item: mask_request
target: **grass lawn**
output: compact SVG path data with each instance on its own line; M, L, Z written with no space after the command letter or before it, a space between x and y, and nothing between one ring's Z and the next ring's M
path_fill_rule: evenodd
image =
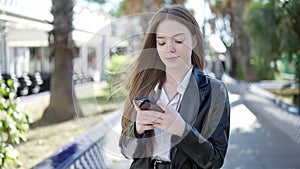
M74 140L79 135L84 133L85 129L89 128L94 125L100 122L112 112L116 109L116 105L114 101L107 99L107 92L102 88L104 88L103 84L88 84L88 85L75 88L75 92L79 101L79 104L85 116L81 118L76 118L72 120L56 124L45 126L40 126L30 129L26 134L27 142L22 143L16 147L20 154L19 158L21 162L18 166L11 166L11 168L29 169L40 162L44 159L52 155L61 147ZM29 101L29 100L25 103L20 102L20 110L28 112L33 120L34 121L38 120L42 115L43 111L49 103L49 95L45 95L34 100Z

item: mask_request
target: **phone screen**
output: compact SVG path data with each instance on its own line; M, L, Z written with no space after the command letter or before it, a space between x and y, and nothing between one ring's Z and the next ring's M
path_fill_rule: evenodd
M141 110L152 110L160 112L164 112L163 111L156 103L156 100L154 98L148 97L135 97L134 99L135 103L139 106Z

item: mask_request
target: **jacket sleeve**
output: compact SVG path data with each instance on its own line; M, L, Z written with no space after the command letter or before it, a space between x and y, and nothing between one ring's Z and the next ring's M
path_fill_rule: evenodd
M186 155L193 163L201 168L220 168L223 164L228 145L229 132L230 128L230 106L227 91L223 83L220 82L212 84L211 97L210 105L208 110L204 110L205 112L204 121L197 119L194 125L187 124L184 133L182 137L180 137L173 135L171 139L172 144L180 151Z
M149 151L146 151L146 147L149 147L146 145L151 144L151 142L150 131L145 131L145 133L141 135L136 132L135 126L135 122L132 122L128 127L126 131L120 136L119 142L119 146L121 150L121 153L127 158L141 158L149 156Z

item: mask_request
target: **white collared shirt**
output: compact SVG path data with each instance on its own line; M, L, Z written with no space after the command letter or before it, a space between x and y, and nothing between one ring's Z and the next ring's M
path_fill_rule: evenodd
M171 138L171 134L162 130L158 128L155 128L154 131L155 134L154 143L153 159L156 159L166 161L170 161ZM189 71L186 74L184 78L181 82L177 87L177 91L180 95L177 95L170 101L164 89L163 87L161 93L161 94L159 99L164 103L170 108L177 111L176 108L181 102L182 97L189 83L192 72L193 67L191 67ZM158 85L156 85L155 89L154 89L157 94L158 91Z

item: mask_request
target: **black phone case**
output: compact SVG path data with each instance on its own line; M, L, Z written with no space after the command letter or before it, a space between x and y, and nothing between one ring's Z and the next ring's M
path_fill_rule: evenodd
M141 110L152 110L160 112L164 112L163 111L156 103L156 100L154 98L148 97L135 97L134 99L135 103L139 106Z

